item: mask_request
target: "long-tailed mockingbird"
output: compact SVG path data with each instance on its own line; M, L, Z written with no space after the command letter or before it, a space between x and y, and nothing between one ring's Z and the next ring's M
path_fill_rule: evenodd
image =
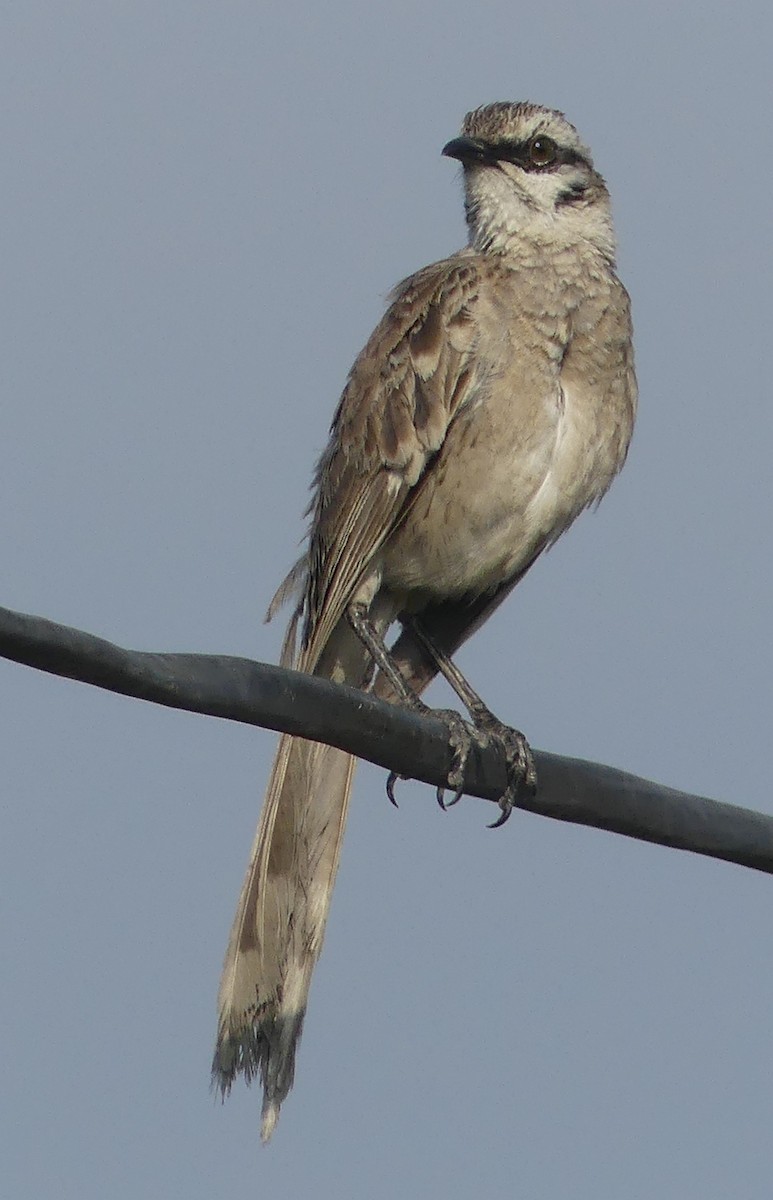
M511 784L501 803L505 818L520 787L533 785L533 764L523 736L501 727L456 674L448 656L492 613L528 569L585 508L599 501L624 463L634 421L636 398L628 295L615 273L615 244L607 188L573 126L558 112L528 103L493 103L467 114L460 134L442 152L463 164L469 245L405 280L351 370L317 471L308 551L279 591L271 611L293 594L297 604L281 661L306 672L376 690L394 700L417 697L440 668L461 692L480 736L499 735L510 754ZM219 995L219 1027L212 1077L225 1095L239 1071L249 1080L260 1072L264 1090L262 1137L269 1138L290 1088L314 964L320 952L344 831L355 760L340 749L284 735L278 748L228 947ZM450 784L458 789L463 773L464 735L450 722L459 759ZM396 619L403 628L387 659L382 637Z

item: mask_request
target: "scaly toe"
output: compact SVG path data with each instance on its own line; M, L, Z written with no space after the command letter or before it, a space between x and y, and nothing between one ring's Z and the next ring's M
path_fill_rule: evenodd
M525 736L519 731L503 725L495 719L491 722L487 722L489 734L500 743L506 756L507 772L507 785L499 801L501 812L499 818L488 827L499 828L508 820L521 795L533 793L536 789L537 778L533 755Z
M452 755L452 763L447 778L446 785L437 787L436 796L439 805L444 812L459 801L464 793L464 777L466 765L473 740L477 740L477 731L471 726L454 710L434 710L432 715L443 721L448 730L448 740ZM453 793L451 800L445 801L446 788L451 789Z

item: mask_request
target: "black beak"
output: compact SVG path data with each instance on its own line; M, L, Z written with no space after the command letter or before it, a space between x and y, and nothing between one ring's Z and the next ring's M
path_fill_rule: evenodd
M442 155L456 159L464 164L476 162L491 162L493 159L490 146L482 140L462 136L449 141L442 150Z

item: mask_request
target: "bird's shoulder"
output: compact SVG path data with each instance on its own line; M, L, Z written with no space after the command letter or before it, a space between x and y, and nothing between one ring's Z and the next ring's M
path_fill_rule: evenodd
M332 424L328 457L342 452L350 464L365 470L382 467L406 474L408 483L421 463L441 445L449 422L464 397L472 377L478 333L477 311L482 283L479 256L463 252L425 267L398 284L390 294L388 308L352 367Z

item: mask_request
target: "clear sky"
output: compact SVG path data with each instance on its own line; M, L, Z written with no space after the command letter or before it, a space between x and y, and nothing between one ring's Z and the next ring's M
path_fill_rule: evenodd
M459 169L439 154L469 108L494 99L530 99L564 109L589 143L613 193L622 277L633 295L641 414L628 466L597 514L584 516L459 656L490 705L543 749L604 761L677 787L770 811L771 650L771 10L767 0L728 4L375 2L28 1L4 8L0 41L2 188L0 320L0 604L72 624L138 649L223 652L276 660L282 628L260 624L265 605L297 552L309 478L347 371L397 280L464 242ZM269 733L152 707L0 661L2 824L0 863L3 1193L14 1200L249 1197L637 1200L769 1200L773 1175L772 880L755 872L521 814L492 834L489 807L470 799L443 817L429 788L405 783L397 813L385 800L383 772L361 768L324 952L315 980L294 1090L269 1149L258 1146L260 1095L239 1086L223 1108L207 1092L219 968L275 742Z

